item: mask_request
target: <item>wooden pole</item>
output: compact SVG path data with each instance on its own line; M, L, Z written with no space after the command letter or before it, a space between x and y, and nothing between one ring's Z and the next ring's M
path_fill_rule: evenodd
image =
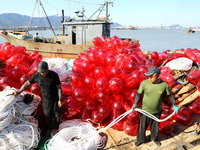
M65 29L64 26L65 28L64 24L62 24L63 35L64 37L65 33ZM62 10L62 23L64 22L64 10Z

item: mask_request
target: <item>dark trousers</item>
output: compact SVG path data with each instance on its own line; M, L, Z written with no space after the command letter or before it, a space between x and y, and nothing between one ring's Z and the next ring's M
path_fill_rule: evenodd
M151 140L156 141L158 140L159 130L159 122L156 121L140 113L139 120L137 135L137 142L141 142L141 143L145 142L146 136L146 131L149 124L150 122L150 129L151 133L150 137L151 135ZM152 115L156 116L159 120L160 118L161 113L156 113L158 114L154 114Z
M58 129L60 120L60 110L58 105L58 101L52 101L44 100L44 98L42 102L43 106L43 109L45 117L45 131L54 129ZM52 126L52 118L54 114L54 123Z

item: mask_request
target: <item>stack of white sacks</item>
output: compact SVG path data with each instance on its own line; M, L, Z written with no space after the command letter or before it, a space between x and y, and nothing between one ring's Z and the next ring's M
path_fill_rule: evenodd
M73 73L72 70L74 59L67 59L56 57L58 58L46 58L42 60L45 61L48 63L49 69L57 73L59 77L61 82L70 82L70 78Z
M17 96L12 95L12 94L16 89L8 87L7 87L2 91L0 93L0 149L3 150L30 150L37 147L39 143L40 139L40 131L38 127L38 123L37 121L32 115L36 110L41 100L42 99L38 96L34 95L32 102L29 104L25 104L23 101L24 97L24 93Z

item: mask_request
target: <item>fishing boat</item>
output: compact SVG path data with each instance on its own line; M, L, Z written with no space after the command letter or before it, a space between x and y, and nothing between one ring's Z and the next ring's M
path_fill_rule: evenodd
M188 33L195 33L195 31L190 28L189 29L189 30L185 32Z
M85 19L84 10L81 12L75 10L76 15L80 18L76 20L72 18L73 19L65 20L64 17L64 10L62 10L62 31L63 31L62 35L56 35L50 22L43 6L40 0L36 0L35 6L39 3L42 8L52 30L54 34L54 38L43 38L35 37L28 33L29 26L33 16L31 18L27 30L23 32L9 31L11 32L5 31L1 32L0 35L4 37L7 41L13 45L18 46L23 46L27 48L27 52L37 51L45 57L56 57L73 58L77 58L79 53L84 52L90 47L93 46L92 40L96 37L100 37L104 36L106 37L110 37L110 25L111 23L108 16L109 16L108 11L108 6L114 2L109 1L105 1L100 7L89 19ZM99 14L105 9L106 14L104 18L91 19L93 15L99 11ZM68 31L68 34L65 34L66 27ZM35 7L34 9L35 12Z

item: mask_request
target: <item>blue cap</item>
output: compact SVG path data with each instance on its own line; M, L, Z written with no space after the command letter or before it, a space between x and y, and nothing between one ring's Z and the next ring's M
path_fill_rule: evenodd
M160 74L160 69L158 67L154 66L150 67L149 71L145 73L144 74L148 76L153 75L155 73Z

